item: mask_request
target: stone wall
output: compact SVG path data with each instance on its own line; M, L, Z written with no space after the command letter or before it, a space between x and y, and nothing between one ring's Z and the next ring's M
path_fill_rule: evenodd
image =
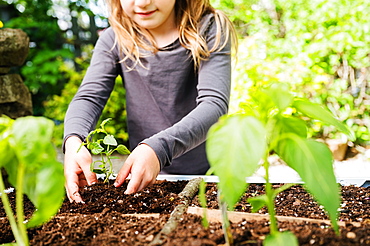
M26 33L19 29L10 29L6 28L4 29L0 29L0 115L6 115L14 119L24 116L32 115L32 104L31 95L28 89L24 84L20 74L9 74L10 68L17 66L22 66L24 63L29 51L29 38Z

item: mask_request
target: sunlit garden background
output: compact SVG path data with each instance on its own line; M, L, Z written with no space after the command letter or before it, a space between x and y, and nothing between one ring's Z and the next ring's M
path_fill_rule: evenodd
M237 112L239 103L248 102L248 88L255 85L262 85L276 82L289 84L296 95L324 105L355 132L357 139L349 145L367 147L370 143L370 20L368 16L370 10L370 1L366 0L349 1L343 0L212 0L213 6L224 11L234 23L239 35L239 51L233 68L233 89L231 97L230 113ZM108 27L107 14L103 0L0 0L0 19L6 28L20 28L30 36L30 52L24 66L13 69L13 73L20 73L32 94L33 108L34 115L42 115L54 120L56 127L54 139L56 145L61 146L64 116L69 103L81 82L89 63L94 45L101 31ZM119 77L115 88L101 118L113 118L113 123L106 127L124 143L129 139L126 132L124 88ZM311 136L318 138L346 138L340 132L313 120Z

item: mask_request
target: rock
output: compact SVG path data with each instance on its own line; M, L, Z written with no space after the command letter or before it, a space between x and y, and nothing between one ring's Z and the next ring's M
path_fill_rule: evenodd
M32 115L32 104L31 95L28 89L24 84L19 74L10 74L8 75L4 75L0 76L0 115L3 114L15 119L16 118L24 116Z
M0 75L6 74L10 71L10 67L0 67Z
M3 29L0 29L0 67L22 66L28 54L29 50L29 38L25 32L19 29L12 29L7 28Z

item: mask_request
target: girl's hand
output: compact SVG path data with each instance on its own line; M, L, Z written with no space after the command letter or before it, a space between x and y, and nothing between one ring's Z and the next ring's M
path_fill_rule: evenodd
M83 201L79 192L79 188L87 185L91 185L97 182L96 174L90 171L90 165L92 162L92 158L90 153L84 145L77 153L82 141L77 137L73 136L67 139L65 143L64 169L64 173L66 180L65 185L67 196L71 202L83 202Z
M128 184L125 194L131 194L143 189L149 185L155 183L157 177L160 171L160 164L156 154L153 149L149 146L145 144L141 144L136 147L128 157L119 172L114 185L117 187L121 186L131 172L131 179Z

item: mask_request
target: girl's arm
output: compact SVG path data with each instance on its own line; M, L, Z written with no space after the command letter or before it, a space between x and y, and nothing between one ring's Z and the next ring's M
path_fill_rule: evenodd
M114 39L113 30L109 28L103 32L94 48L90 65L78 90L78 91L71 102L66 113L64 124L64 139L66 139L72 135L78 136L83 142L90 131L93 130L110 95L114 86L116 77L118 76L120 67L118 64L118 57L112 48L114 43Z
M101 35L105 35L96 43L90 66L78 91L70 104L65 117L64 136L63 150L65 154L64 159L64 172L66 179L65 184L68 197L70 201L83 202L79 192L79 187L86 185L90 185L97 182L96 175L90 171L90 165L92 161L91 155L84 145L77 154L77 152L82 141L84 141L88 134L95 126L99 118L109 96L114 86L115 80L118 73L117 64L115 57L111 51L114 42L110 33L109 28Z

